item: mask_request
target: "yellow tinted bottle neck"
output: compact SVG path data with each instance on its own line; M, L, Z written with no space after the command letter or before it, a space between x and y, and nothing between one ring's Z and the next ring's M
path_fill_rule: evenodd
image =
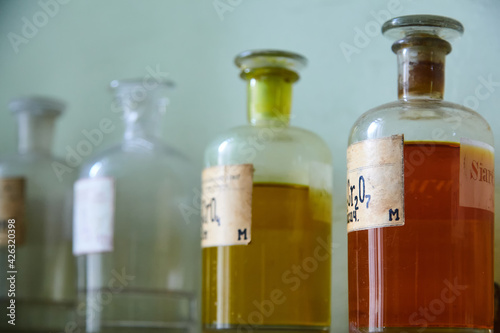
M242 73L242 77L248 81L248 98L247 105L249 122L254 125L275 125L288 126L290 120L292 97L292 85L298 79L298 75L291 71L279 68L258 68L246 73Z

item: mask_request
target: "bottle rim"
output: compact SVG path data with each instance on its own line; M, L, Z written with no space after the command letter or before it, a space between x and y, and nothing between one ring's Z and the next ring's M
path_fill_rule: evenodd
M8 107L12 113L27 112L34 115L42 115L59 116L66 108L66 103L59 99L50 97L42 96L21 96L23 97L14 98L9 102Z
M448 17L433 15L409 15L407 16L400 16L387 21L382 26L382 33L387 37L393 40L401 39L413 35L429 35L449 41L459 38L464 32L464 26L458 21Z
M165 88L171 90L173 90L176 86L175 82L171 80L163 79L161 80L153 79L154 83L148 82L147 78L129 78L127 79L117 79L113 80L109 83L109 87L112 91L123 88L127 89L134 88L142 88L146 90L154 90L160 88Z
M253 69L260 68L280 68L289 70L295 72L297 72L304 68L307 64L307 59L300 54L288 51L269 49L257 49L255 50L247 50L240 53L236 56L234 62L236 66L242 70L242 72L247 72Z

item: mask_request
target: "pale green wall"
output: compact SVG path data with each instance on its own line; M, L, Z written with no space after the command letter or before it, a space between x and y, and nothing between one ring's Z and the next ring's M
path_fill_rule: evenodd
M369 38L369 43L347 61L339 47L343 42L354 45L355 29L371 28L377 25L371 13L391 9L395 15L422 13L445 15L456 18L464 24L466 32L462 39L454 43L454 50L448 58L446 99L462 104L469 95L471 102L480 83L479 77L492 76L493 81L500 82L500 1L430 0L324 1L218 0L235 4L220 20L212 1L120 0L71 0L59 7L59 12L15 53L7 37L9 32L21 34L23 15L30 20L41 8L37 1L1 0L0 5L0 104L0 153L14 151L15 133L14 119L7 113L6 104L11 97L28 94L46 94L61 97L69 103L68 111L60 121L55 144L56 153L63 155L67 146L74 148L84 137L81 131L96 128L101 119L107 117L118 126L96 150L101 149L120 138L119 117L110 111L111 99L107 91L107 83L113 78L144 77L148 65L166 71L178 83L165 124L165 137L167 141L183 150L199 165L205 144L218 133L228 128L245 122L245 88L232 62L235 54L242 50L256 48L280 48L299 52L308 57L310 63L296 87L294 99L294 124L317 132L326 140L334 153L335 163L335 213L334 234L335 250L333 270L333 327L336 332L347 330L346 244L344 187L345 171L345 151L349 128L356 118L369 108L396 99L396 59L390 48L390 42L379 34ZM497 137L496 146L500 148L500 85L496 85L488 98L480 101L478 111L490 122ZM496 275L500 281L500 274L498 264ZM497 247L497 263L500 255Z

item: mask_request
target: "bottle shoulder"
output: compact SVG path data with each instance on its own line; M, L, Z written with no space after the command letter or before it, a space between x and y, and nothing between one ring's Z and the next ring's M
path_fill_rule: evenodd
M110 147L96 154L82 163L80 170L80 177L109 177L128 176L134 173L141 177L141 173L157 174L187 171L193 167L191 162L187 156L177 149L159 140L129 140Z
M406 141L437 141L460 142L461 137L478 140L493 145L493 136L490 125L480 114L473 110L463 106L445 101L422 99L423 100L399 101L391 102L372 109L360 116L352 126L349 139L349 144L359 141L384 137L404 133Z
M280 138L279 134L285 134L291 136L296 136L297 138L306 137L313 137L322 140L317 134L309 130L294 126L277 126L255 125L243 125L231 128L219 134L212 142L217 142L224 138L236 137L252 135L258 134L260 132L265 131L263 132L271 131L274 133L273 138L279 139Z
M22 177L32 180L43 180L43 182L51 182L59 184L63 186L74 181L74 173L65 164L64 160L51 154L39 153L29 153L25 154L13 154L4 156L0 158L0 177L8 178L13 177ZM62 177L61 174L61 167L65 169L69 175Z
M252 163L261 156L268 156L271 151L279 152L281 156L285 155L296 154L298 158L307 156L308 158L321 160L326 163L331 163L331 154L328 146L322 138L313 132L308 130L292 126L281 127L271 126L259 126L246 125L233 128L219 135L209 143L205 151L205 164L208 166L222 164Z
M0 157L0 175L4 176L10 173L16 174L17 173L22 174L31 171L42 171L46 169L51 167L54 162L59 163L63 163L64 161L58 157L51 154L39 153L29 153L23 154L16 153L8 155Z
M318 135L307 130L295 127L287 127L253 126L249 125L234 128L218 136L207 148L205 152L205 167L242 164L253 164L253 182L267 183L298 184L309 186L316 184L323 184L325 191L330 191L332 171L332 157L328 146Z

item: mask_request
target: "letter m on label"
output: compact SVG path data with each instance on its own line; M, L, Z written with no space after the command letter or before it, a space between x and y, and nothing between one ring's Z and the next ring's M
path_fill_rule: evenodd
M389 221L393 221L393 217L395 221L399 221L400 220L399 213L399 209L394 209L396 210L390 209L389 210Z
M242 230L240 229L238 229L238 241L243 240L241 239L246 240L247 240L247 230L246 228Z

